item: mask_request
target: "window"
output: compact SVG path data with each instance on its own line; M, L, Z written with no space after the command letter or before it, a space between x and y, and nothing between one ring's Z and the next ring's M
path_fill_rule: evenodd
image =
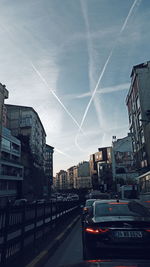
M10 141L6 140L8 139L2 138L2 144L1 142L2 148L9 150L10 150L11 146L11 145Z

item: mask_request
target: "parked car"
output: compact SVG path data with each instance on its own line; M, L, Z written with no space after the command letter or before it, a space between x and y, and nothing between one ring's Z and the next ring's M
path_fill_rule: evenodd
M27 204L28 200L27 202L27 199L19 199L15 200L15 201L13 205L16 206L21 206Z
M46 200L44 199L36 199L38 200L35 200L31 203L33 204L37 204L35 203L39 204L42 204L46 202Z
M111 255L119 257L121 255L130 255L134 256L143 254L149 257L150 247L150 211L139 202L133 201L126 201L106 200L98 200L93 203L93 208L90 209L90 215L86 217L83 228L82 240L83 244L83 258L87 260L88 259L93 259L99 258L107 253L107 255Z

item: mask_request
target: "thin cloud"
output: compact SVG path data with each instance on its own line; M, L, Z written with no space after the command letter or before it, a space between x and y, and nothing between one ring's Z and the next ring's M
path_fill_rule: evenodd
M55 152L60 153L58 154L64 155L64 156L69 158L72 159L73 159L70 155L65 153L59 149L57 148L55 148Z
M117 38L114 45L111 50L107 58L100 75L95 87L95 88L92 93L91 97L88 103L82 118L78 132L79 133L81 130L88 113L89 109L97 91L106 69L107 67L118 42L119 38L125 29L130 18L137 4L140 4L141 0L135 0L129 11L125 20L120 30ZM89 37L89 23L87 15L87 13L84 7L85 7L82 0L81 1L81 8L83 12L83 16L85 20L86 28L87 26L87 34ZM97 111L98 118L100 123L100 128L101 126L101 118L100 113L101 115L101 109L98 104L98 102L96 102L94 103ZM88 50L90 60L92 57L92 44L89 39L88 44ZM80 147L78 143L78 134L77 134L75 138L75 142L76 146ZM89 76L92 80L93 78L90 71ZM93 65L93 61L91 59L92 65Z
M102 88L95 93L99 94L105 94L121 91L128 90L130 86L130 83L125 83L117 85L113 86L107 87ZM92 96L92 92L88 91L90 92L84 93L79 95L75 94L66 95L65 98L70 99L79 99L83 98L90 97Z
M60 99L59 98L54 91L55 90L50 89L48 84L44 77L42 75L32 62L31 61L31 65L32 67L39 77L50 91L60 104L69 116L78 127L80 130L81 132L82 130L79 124L76 120L64 105Z
M122 34L126 27L130 17L131 17L132 14L134 9L139 2L140 5L141 0L135 0L129 11L127 16L123 24L123 26L122 26L117 39L113 47L110 52L108 57L103 67L102 71L100 75L97 83L91 97L89 102L86 108L82 119L81 122L79 130L80 131L82 127L86 117L89 109L96 93L100 83L102 79L108 64L111 58L117 43L120 36ZM87 23L87 19L86 22L87 26L88 25Z

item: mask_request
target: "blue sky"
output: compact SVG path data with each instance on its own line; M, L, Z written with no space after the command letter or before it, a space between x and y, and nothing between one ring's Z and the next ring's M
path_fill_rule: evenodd
M128 117L125 102L126 96L130 86L130 75L133 66L149 60L150 22L150 0L46 0L0 0L1 15L0 20L0 82L6 85L9 92L9 98L6 103L31 106L38 112L47 134L47 143L55 147L54 160L54 174L61 169L66 169L84 160L89 160L89 155L96 152L98 147L111 145L113 134L120 138L126 136L128 129Z

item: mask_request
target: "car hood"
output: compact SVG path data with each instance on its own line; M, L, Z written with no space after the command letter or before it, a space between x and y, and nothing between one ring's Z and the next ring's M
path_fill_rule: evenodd
M150 222L150 217L146 217L134 216L103 216L99 217L93 217L92 220L94 223L106 222L110 222L113 221L111 222L115 221L113 222L120 221L141 221Z

